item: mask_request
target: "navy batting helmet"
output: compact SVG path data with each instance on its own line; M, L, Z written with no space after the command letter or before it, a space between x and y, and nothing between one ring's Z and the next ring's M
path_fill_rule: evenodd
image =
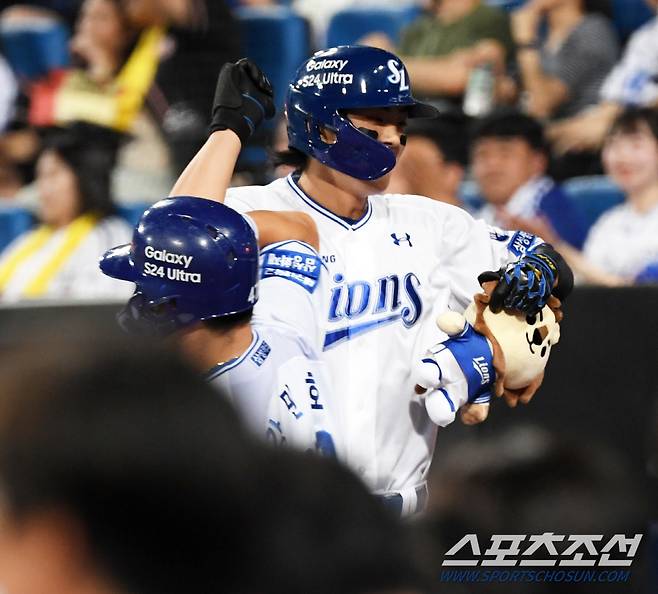
M192 197L178 197L157 202L144 213L134 231L132 243L116 247L106 253L100 260L100 268L108 276L136 283L136 291L125 308L119 315L119 322L126 331L165 335L196 322L240 313L251 309L257 300L258 260L258 248L255 233L245 218L227 206L210 200Z
M364 180L378 179L393 169L396 161L395 154L388 147L358 130L343 114L350 109L400 107L406 108L409 118L437 116L437 109L415 100L411 93L409 77L403 62L394 54L377 48L362 46L340 46L318 52L301 65L289 87L286 100L289 146L299 150L326 165L353 177ZM330 145L321 139L321 128L329 129L336 134L336 142Z

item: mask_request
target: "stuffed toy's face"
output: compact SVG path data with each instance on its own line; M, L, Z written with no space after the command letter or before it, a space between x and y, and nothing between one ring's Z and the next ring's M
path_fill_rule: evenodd
M505 358L505 377L504 384L506 388L517 389L529 385L544 369L547 363L552 346L559 341L560 329L552 310L547 305L535 317L528 317L521 315L514 315L504 311L494 314L487 306L484 312L484 320L494 336L499 343ZM475 320L475 307L472 303L464 314L469 323L473 324Z

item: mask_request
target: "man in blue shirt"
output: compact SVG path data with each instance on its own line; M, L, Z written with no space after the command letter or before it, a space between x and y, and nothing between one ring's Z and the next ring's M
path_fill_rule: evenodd
M550 157L541 124L533 118L515 111L505 111L492 114L477 123L472 133L471 158L472 170L486 204L475 216L485 219L488 223L505 228L517 228L532 227L534 233L537 228L537 222L546 223L560 239L580 249L587 233L587 226L580 212L576 210L560 186L547 174Z

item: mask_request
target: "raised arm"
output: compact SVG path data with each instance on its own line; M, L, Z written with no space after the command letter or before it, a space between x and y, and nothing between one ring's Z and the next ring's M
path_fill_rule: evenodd
M219 75L212 112L212 120L209 138L181 174L170 192L170 196L192 196L205 198L223 203L242 146L262 121L271 118L274 114L272 87L264 74L253 62L244 59L235 64L225 64ZM272 243L292 239L303 241L318 249L319 240L316 226L310 216L297 212L254 211L249 214L256 224L259 232L259 246L263 247Z
M170 196L192 196L201 197L223 203L226 191L230 184L236 162L241 149L241 142L236 133L230 130L212 132L204 145L190 162L181 174L170 192Z
M178 178L170 193L171 197L184 195L201 197L222 202L231 179L241 148L262 121L273 117L275 112L273 101L273 88L265 75L251 60L243 59L234 64L228 63L223 66L219 75L213 104L209 138Z

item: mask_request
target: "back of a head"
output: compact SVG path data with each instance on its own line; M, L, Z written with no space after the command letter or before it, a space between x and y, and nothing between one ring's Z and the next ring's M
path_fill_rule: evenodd
M10 515L18 520L44 509L64 512L81 526L99 574L110 576L123 590L143 594L191 592L212 592L217 580L237 588L253 531L249 519L254 506L255 480L250 470L257 456L229 404L171 354L152 345L100 344L96 341L81 339L68 342L36 342L3 358L0 375L3 390L0 400L0 472L4 497Z
M4 511L19 523L45 510L62 513L82 530L93 572L122 591L138 594L212 594L216 592L275 594L361 594L377 592L422 591L426 579L412 535L372 497L352 473L335 462L286 450L271 450L249 440L228 403L169 352L150 344L119 339L101 340L83 333L70 340L34 340L4 356L0 368L0 474Z

